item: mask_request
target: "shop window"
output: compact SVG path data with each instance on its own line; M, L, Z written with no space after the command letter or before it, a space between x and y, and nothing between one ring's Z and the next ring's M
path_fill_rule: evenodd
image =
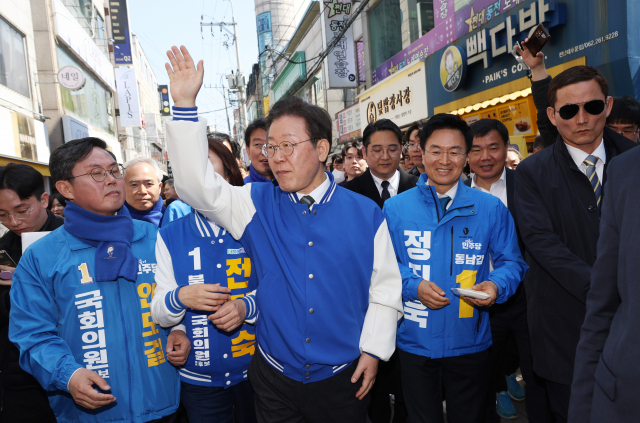
M411 42L415 41L426 34L434 28L434 4L433 0L408 0L408 4L410 12L409 17Z
M397 53L402 50L402 36L401 31L402 17L399 0L382 0L368 13L371 51L371 61L372 69L376 68Z
M29 82L26 59L24 37L4 20L0 17L0 84L26 97L30 97L29 90Z
M20 157L27 160L38 161L36 145L35 130L33 119L20 113L15 113L15 118L17 121L18 133L20 149Z
M60 86L63 106L66 113L94 126L111 135L115 135L115 122L113 117L112 100L112 94L103 84L93 77L91 73L84 67L79 64L62 48L58 47L57 51L59 68L69 65L77 67L81 69L86 80L86 84L81 90L75 91L70 91Z

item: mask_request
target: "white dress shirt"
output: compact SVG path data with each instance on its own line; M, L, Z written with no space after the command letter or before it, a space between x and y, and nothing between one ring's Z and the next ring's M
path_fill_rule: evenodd
M397 169L393 176L387 180L389 183L388 190L390 194L390 197L397 195L399 187L400 173ZM373 179L379 193L382 197L382 189L383 191L382 184L383 180L377 177L371 171L371 175Z
M579 170L586 175L587 166L584 164L584 160L589 156L589 154L575 147L568 145L566 142L565 144L570 155L574 161ZM602 185L604 169L604 165L607 159L603 140L601 140L600 144L592 154L594 156L598 157L599 159L596 163L596 173Z
M447 205L446 210L448 210L451 206L457 192L458 184L456 183L451 189L444 194L436 193L439 199L443 198L444 197L448 197L451 199L450 200ZM428 182L427 180L427 185L433 185Z
M331 185L330 179L324 174L325 178L324 182L310 193L308 194L304 194L300 192L296 193L299 199L307 195L311 196L314 200L314 205L320 202L324 195ZM313 204L310 208L310 211L313 207Z
M476 182L477 175L474 174L472 177L471 187L479 190L483 192L488 193L500 199L507 208L508 206L507 194L506 183L506 168L504 168L502 173L500 177L497 181L492 184L489 191L477 185Z

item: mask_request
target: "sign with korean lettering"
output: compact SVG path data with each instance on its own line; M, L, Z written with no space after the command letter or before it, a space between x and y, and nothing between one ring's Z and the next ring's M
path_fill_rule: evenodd
M422 60L410 66L388 80L362 93L359 97L362 112L364 116L361 120L361 129L364 130L368 124L383 118L389 119L401 127L427 117L427 106L425 65Z
M86 82L86 81L82 72L80 69L74 66L65 66L59 70L57 75L59 84L65 88L71 91L77 91L83 88Z
M133 64L132 58L131 41L130 37L129 24L126 0L109 0L110 13L112 26L113 37L114 41L113 45L114 49L115 63L121 65Z
M458 89L464 77L465 66L464 57L464 53L460 47L456 46L449 46L445 52L441 60L440 69L440 76L443 87L448 91L454 91Z
M327 57L329 78L328 83L328 88L356 88L358 83L356 75L357 73L357 66L355 50L355 45L353 37L353 31L350 26ZM324 22L327 45L334 41L334 38L339 35L346 25L355 10L351 2L341 2L337 0L333 0L330 2L324 2L325 6L324 13Z
M264 53L267 47L273 47L272 25L271 20L271 12L260 13L256 18L256 26L258 37L258 43L260 58L260 65L262 76L263 97L267 95L269 86L267 79L266 62L268 54Z
M120 127L141 127L142 124L139 101L138 87L136 79L135 69L126 67L115 68L118 98L120 114Z
M354 138L361 136L361 125L360 104L357 103L341 111L336 114L336 121L339 138L339 142L342 143Z

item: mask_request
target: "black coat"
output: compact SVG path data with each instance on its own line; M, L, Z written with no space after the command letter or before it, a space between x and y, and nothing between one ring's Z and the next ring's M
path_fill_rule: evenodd
M640 387L640 285L638 278L640 274L640 256L637 242L640 237L640 222L637 217L640 206L639 167L640 149L634 149L613 160L608 171L608 183L605 188L600 229L601 233L597 248L598 258L593 266L590 291L587 297L586 314L577 349L568 421L577 423L600 422L637 422L640 414L640 403L637 397Z
M367 169L363 174L344 185L345 188L371 199L377 203L382 210L383 202L373 179L370 169ZM399 168L400 176L398 190L398 194L415 187L419 177L410 174Z
M558 130L548 117L547 112L547 108L549 107L548 96L548 91L552 78L549 76L541 81L532 81L532 96L537 112L537 122L538 129L543 139L544 148L554 145L558 135Z
M586 175L577 168L562 139L559 135L556 143L521 162L517 168L515 190L516 219L526 250L526 260L530 267L524 279L527 301L527 312L534 369L539 376L557 383L568 385L572 382L575 353L586 310L585 304L593 264L595 260L600 221L593 189ZM635 146L633 142L605 127L604 132L604 144L606 152L605 175L602 182L606 192L608 182L606 173L612 159Z
M30 387L41 387L34 377L22 370L19 364L19 350L9 341L8 334L10 307L10 286L0 286L0 390ZM13 260L18 263L22 255L22 248L21 237L10 231L0 238L0 250L6 250ZM54 215L47 209L48 218L46 222L39 232L46 231L52 231L63 225L64 219Z

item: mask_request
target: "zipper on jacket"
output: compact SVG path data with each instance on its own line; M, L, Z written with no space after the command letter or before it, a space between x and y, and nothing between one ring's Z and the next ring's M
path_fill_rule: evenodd
M122 306L121 293L119 281L116 281L117 287L117 291L118 303L120 310L120 316L123 329L124 340L126 355L127 370L129 395L129 402L130 414L133 418L134 414L133 410L132 393L131 370L130 367L129 352L127 336L127 331L124 319L124 314Z
M454 247L454 229L452 225L451 228L451 252L450 271L450 276L452 276L453 263Z

